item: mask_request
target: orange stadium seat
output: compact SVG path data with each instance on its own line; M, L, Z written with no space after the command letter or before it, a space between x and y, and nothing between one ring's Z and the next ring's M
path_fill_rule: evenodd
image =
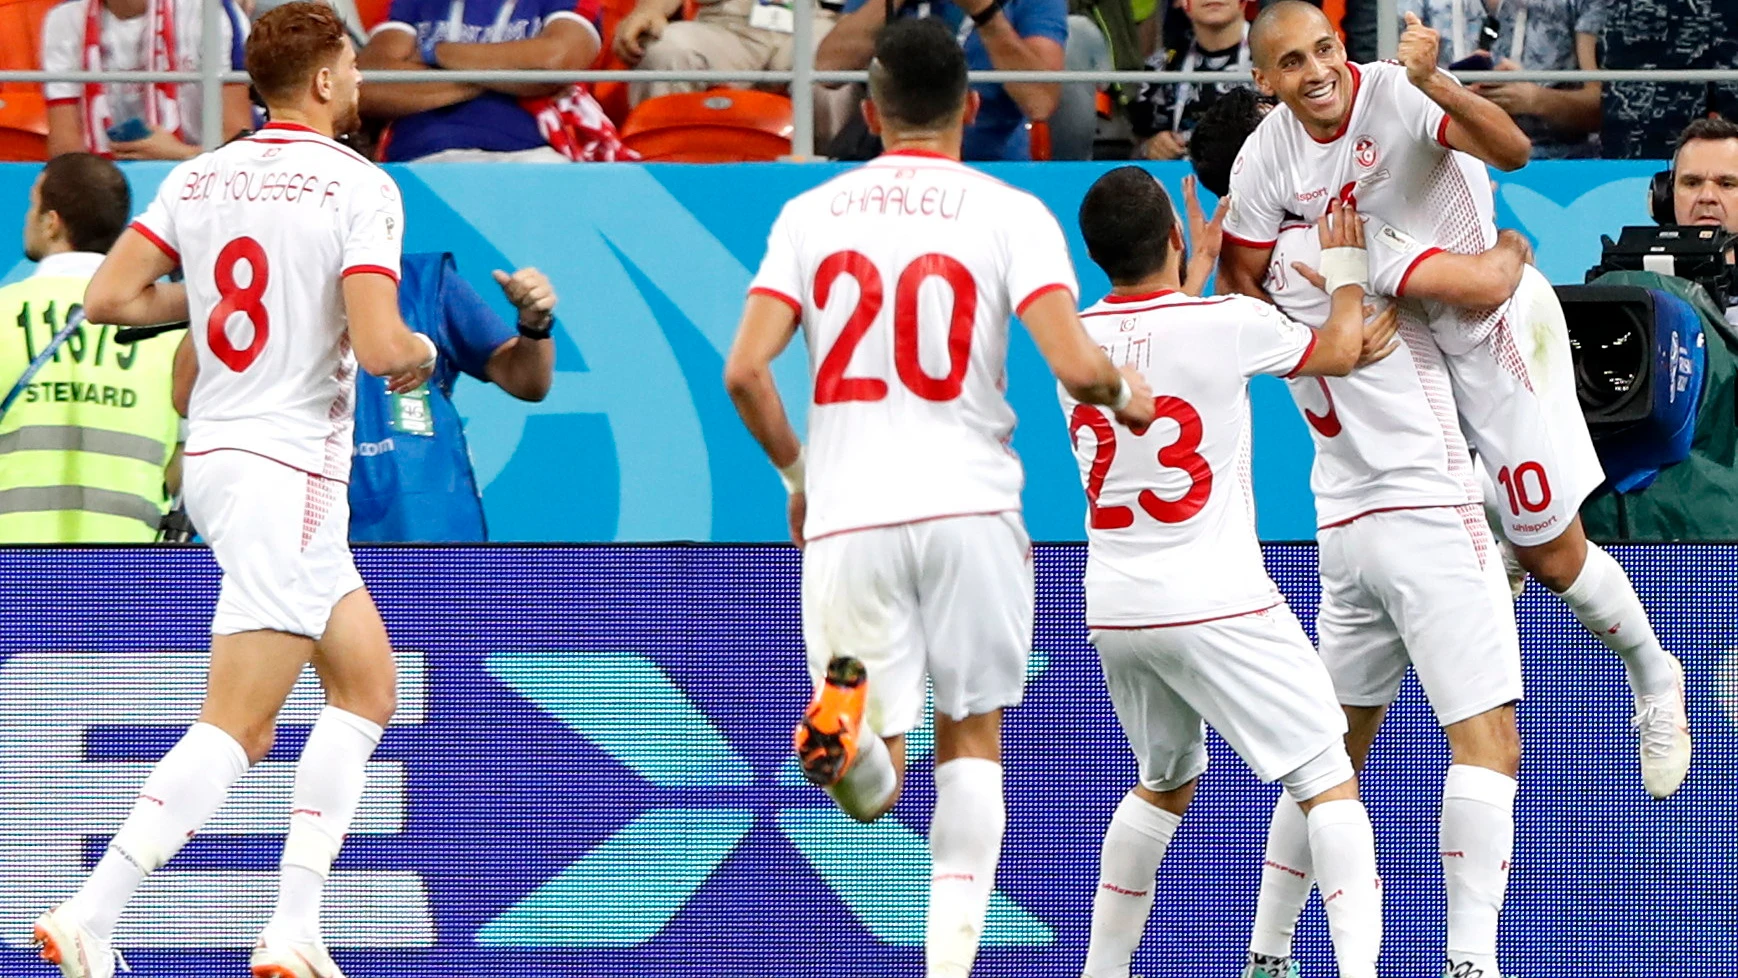
M793 127L791 103L785 96L753 90L716 89L705 92L668 95L644 101L629 115L622 130L623 142L648 161L679 162L730 162L774 160L789 154Z
M613 42L618 24L635 8L636 0L600 0L602 12L601 46L599 56L592 67L598 70L626 70L632 67L616 56L613 50ZM618 127L624 125L630 113L628 82L600 82L592 85L593 95L605 112ZM698 6L696 0L683 0L682 19L693 20Z
M389 12L391 0L354 0L360 24L365 32L370 31L375 27L386 20Z
M33 161L46 159L47 135L46 107L39 85L30 83L0 83L0 161ZM0 0L0 70L31 70L40 68L40 42L43 19L58 0Z

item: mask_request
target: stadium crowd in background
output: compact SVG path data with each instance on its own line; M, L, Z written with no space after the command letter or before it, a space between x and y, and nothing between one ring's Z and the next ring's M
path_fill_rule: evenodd
M1146 67L1158 71L1209 71L1248 72L1251 66L1247 39L1249 23L1238 0L1180 0L1191 27L1183 45L1154 51L1147 56ZM1143 84L1127 109L1134 134L1141 138L1138 155L1155 160L1177 160L1186 156L1188 136L1200 116L1221 94L1235 87L1247 87L1246 81L1199 85L1188 82Z
M504 0L393 0L387 21L375 27L357 61L363 69L432 70L577 70L587 68L599 53L601 43L595 4L582 4L590 13L576 11L573 0L535 0L522 4ZM561 110L551 103L573 86L543 83L493 83L485 85L443 82L435 83L375 83L364 86L362 109L364 117L393 123L380 156L385 161L470 161L567 162L572 158L551 144L539 116Z
M1730 69L1738 66L1738 5L1725 0L1648 0L1648 2L1613 2L1602 36L1605 67L1620 70L1651 68L1682 69ZM1669 159L1680 132L1693 120L1716 112L1730 119L1738 112L1738 83L1680 83L1641 81L1605 85L1602 95L1601 154L1606 159Z
M711 0L696 6L693 20L671 22L682 8L682 0L640 0L616 28L613 51L628 64L648 70L789 70L793 60L794 17L791 2L763 2L759 0ZM630 104L637 105L646 99L674 93L705 90L704 82L644 82L630 86ZM842 5L834 0L800 0L814 5L814 43L818 46L830 30Z
M49 155L85 151L126 159L182 160L199 154L205 104L199 83L107 84L56 82L45 84ZM68 0L48 12L42 30L42 68L53 71L196 70L199 66L203 29L202 0ZM251 126L252 112L245 85L226 85L220 108L225 139ZM248 32L246 15L230 0L222 0L226 68L241 69L242 45Z

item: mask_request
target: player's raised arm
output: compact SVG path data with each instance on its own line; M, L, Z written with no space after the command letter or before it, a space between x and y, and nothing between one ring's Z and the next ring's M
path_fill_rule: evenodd
M1412 83L1448 115L1438 139L1446 146L1469 154L1500 170L1513 171L1525 165L1531 157L1531 141L1504 109L1462 86L1453 77L1438 69L1439 36L1437 31L1424 25L1415 13L1408 11L1405 15L1406 29L1399 43L1397 59L1405 68Z
M1294 263L1294 268L1332 296L1329 318L1317 332L1315 342L1293 376L1346 376L1357 366L1382 359L1393 351L1399 311L1393 304L1367 321L1364 303L1369 261L1364 248L1363 226L1354 208L1334 201L1317 224L1322 246L1321 270Z
M187 296L183 284L161 281L180 264L162 244L145 235L136 224L125 230L89 282L85 295L84 311L87 321L118 326L146 326L181 321L188 318Z
M387 378L389 390L398 393L414 389L426 381L432 372L437 357L436 348L430 339L411 330L403 321L399 306L396 279L383 271L353 272L343 277L343 294L351 342L358 364L372 375Z

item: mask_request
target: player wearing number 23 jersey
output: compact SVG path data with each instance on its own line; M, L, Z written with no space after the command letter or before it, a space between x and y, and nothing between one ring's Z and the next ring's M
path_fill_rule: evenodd
M1373 838L1342 739L1346 726L1327 671L1265 570L1257 536L1251 483L1250 379L1257 376L1345 375L1359 358L1363 330L1362 243L1354 216L1338 229L1334 253L1346 265L1328 277L1334 308L1322 332L1294 322L1268 304L1242 295L1203 299L1180 293L1180 242L1168 197L1148 173L1131 166L1111 171L1094 184L1080 210L1088 250L1116 288L1081 316L1089 334L1112 359L1143 374L1155 394L1155 421L1143 430L1119 430L1098 408L1061 393L1087 500L1086 618L1118 718L1139 765L1139 784L1118 807L1106 836L1085 974L1089 978L1125 977L1145 924L1158 865L1207 761L1204 724L1210 724L1264 781L1280 780L1309 817L1341 975L1374 978L1381 929Z

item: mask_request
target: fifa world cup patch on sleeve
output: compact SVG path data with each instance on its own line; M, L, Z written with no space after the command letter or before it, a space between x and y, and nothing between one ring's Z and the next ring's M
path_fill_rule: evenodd
M1376 240L1396 252L1404 254L1416 250L1418 246L1417 242L1411 237L1389 225L1383 224L1374 236Z

